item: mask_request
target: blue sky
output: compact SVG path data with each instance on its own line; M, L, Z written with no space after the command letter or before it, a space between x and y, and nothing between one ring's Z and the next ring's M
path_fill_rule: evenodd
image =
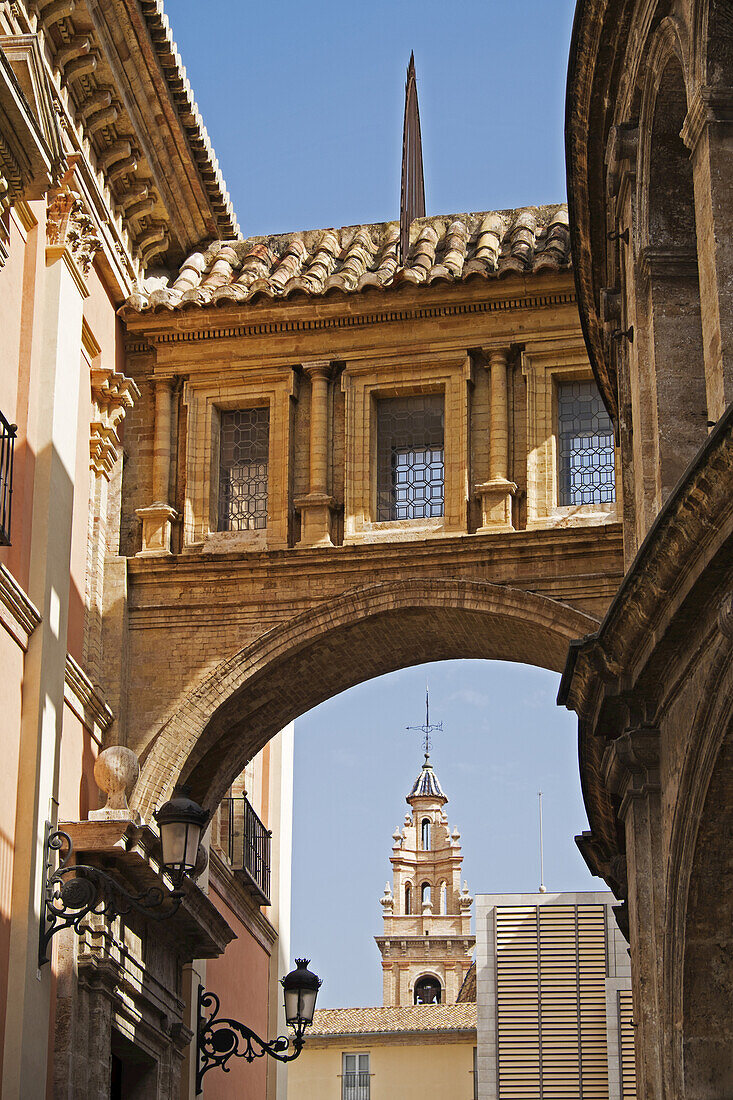
M564 86L574 0L456 0L450 5L432 0L321 0L256 3L243 0L168 0L166 9L245 236L386 220L398 217L404 80L411 49L415 51L422 129L428 214L510 208L565 199L563 128ZM292 954L305 954L324 978L320 1006L381 1004L381 970L373 936L381 931L380 895L390 872L391 835L407 809L404 798L423 761L417 737L403 728L422 722L426 669L418 666L360 686L322 705L296 722ZM448 819L461 830L467 880L473 893L535 890L539 884L537 790L545 792L545 877L548 889L600 889L604 884L589 877L572 837L587 826L579 790L576 718L554 706L558 677L541 669L466 660L428 668L434 717L446 726L432 753L437 773L449 798Z
M463 869L471 892L531 892L539 887L538 790L544 791L545 881L548 890L603 890L606 884L590 876L574 843L574 836L587 827L578 778L576 718L554 705L560 676L540 668L468 659L413 667L367 682L319 706L296 722L293 887L293 952L313 958L313 966L324 979L320 1007L381 1004L381 965L373 937L382 932L380 897L391 872L392 834L408 809L405 798L423 763L420 735L405 729L424 722L425 683L430 681L431 721L443 722L444 732L435 735L431 761L449 802L445 808L452 828L459 827L464 859Z
M297 0L272 0L268 3L237 0L168 0L166 9L245 236L389 220L398 216L401 140L405 73L411 50L415 53L421 116L428 214L444 214L563 201L565 192L562 127L565 76L574 0L455 0L450 5L436 0Z

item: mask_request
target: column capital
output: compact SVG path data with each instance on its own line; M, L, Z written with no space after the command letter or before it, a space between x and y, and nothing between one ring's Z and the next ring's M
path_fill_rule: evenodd
M330 379L332 372L332 362L329 360L315 360L301 363L303 369L310 379L319 378Z
M730 123L733 119L733 87L722 85L704 85L697 88L690 105L680 135L683 141L690 151L694 152L705 129L709 123Z
M660 790L660 730L652 726L640 726L627 731L607 745L602 762L602 769L605 782L611 793L621 797L620 815L623 820L626 816L630 799L648 796Z
M493 347L483 348L484 358L484 365L488 370L494 365L498 366L507 364L510 352L509 345L501 347Z

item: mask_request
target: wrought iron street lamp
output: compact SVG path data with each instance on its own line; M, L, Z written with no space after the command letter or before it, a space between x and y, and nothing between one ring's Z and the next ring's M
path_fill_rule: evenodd
M39 935L39 967L49 962L48 947L53 935L66 928L73 928L77 935L84 935L84 920L91 914L107 917L124 916L133 910L156 922L172 917L177 911L183 899L182 882L186 874L194 870L202 831L209 818L209 813L189 798L186 788L181 788L179 794L161 807L154 815L160 829L163 866L173 880L175 890L169 891L155 885L139 893L132 893L115 878L98 867L72 862L74 851L72 840L67 832L46 825L44 877L42 907ZM55 869L57 852L59 861Z
M190 798L187 787L181 787L176 795L153 814L160 831L163 864L178 890L186 874L190 874L196 866L199 845L202 831L209 819L209 813Z
M298 1057L305 1044L305 1030L312 1024L318 990L322 984L320 979L308 969L309 960L296 958L296 969L281 980L284 991L286 1023L294 1029L294 1037L280 1036L270 1041L263 1040L250 1028L236 1020L217 1017L221 1003L216 995L199 986L198 1003L196 1095L200 1095L203 1088L203 1076L211 1068L220 1067L226 1072L230 1071L227 1062L233 1057L243 1057L249 1063L266 1054L282 1062L288 1062Z

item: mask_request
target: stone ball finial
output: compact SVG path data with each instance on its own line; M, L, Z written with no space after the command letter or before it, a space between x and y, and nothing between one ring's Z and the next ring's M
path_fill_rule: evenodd
M128 805L127 795L137 781L140 773L140 766L136 754L129 748L118 745L107 748L99 754L94 767L94 777L99 788L107 794L107 803L102 809L90 812L89 818L98 820L133 819L133 815Z

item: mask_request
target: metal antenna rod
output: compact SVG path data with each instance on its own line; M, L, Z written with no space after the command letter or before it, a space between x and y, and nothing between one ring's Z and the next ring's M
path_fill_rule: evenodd
M538 793L539 817L539 841L540 863L540 880L539 893L546 893L546 888L544 882L544 865L543 842L543 815L542 802L543 794L541 790Z

